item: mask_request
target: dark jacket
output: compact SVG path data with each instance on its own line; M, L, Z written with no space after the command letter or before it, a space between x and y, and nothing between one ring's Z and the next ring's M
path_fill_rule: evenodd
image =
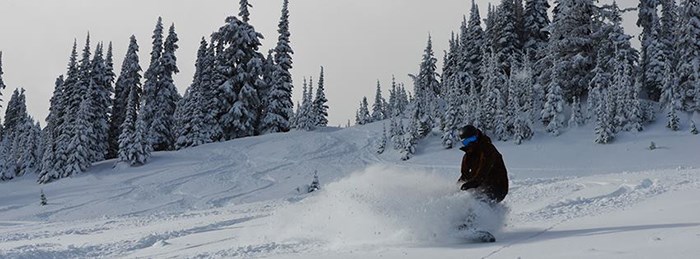
M490 138L479 131L477 135L477 141L471 144L467 147L460 148L465 154L462 159L460 183L464 183L461 188L463 190L475 189L490 199L496 202L501 202L507 195L509 186L507 172L502 156L492 143Z

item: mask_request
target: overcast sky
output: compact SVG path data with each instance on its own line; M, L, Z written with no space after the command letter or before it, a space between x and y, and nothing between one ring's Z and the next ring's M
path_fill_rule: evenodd
M116 71L118 75L130 35L136 35L140 48L141 65L145 70L151 48L151 34L158 16L162 16L166 24L174 23L180 39L177 55L180 72L175 78L178 89L182 95L191 82L197 48L201 37L208 36L223 24L225 17L238 13L238 0L0 0L0 49L3 53L3 78L8 87L4 92L3 110L13 90L19 87L26 88L29 113L42 122L48 113L48 101L53 91L55 78L65 72L73 40L77 39L81 50L88 30L91 36L93 50L96 42L113 42ZM471 0L292 0L290 4L293 57L294 96L295 104L301 95L302 77L313 76L315 82L322 64L325 68L326 92L330 108L330 125L346 124L348 119L352 119L362 97L373 98L377 79L381 81L385 94L393 73L412 90L407 74L416 72L427 38L428 33L432 34L437 57L441 61L451 31L458 30L463 14L468 14ZM263 42L263 53L275 45L282 0L249 0L254 6L251 10L251 22L266 38ZM635 14L627 14L625 18L627 33L636 34L639 30L634 26ZM637 6L637 0L619 0L622 7ZM488 2L498 1L477 0L484 18Z

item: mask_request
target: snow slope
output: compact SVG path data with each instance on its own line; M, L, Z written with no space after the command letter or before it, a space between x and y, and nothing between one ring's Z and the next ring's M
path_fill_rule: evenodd
M539 133L534 139L519 146L502 142L495 143L505 158L511 180L511 192L502 206L490 208L473 200L469 193L458 192L456 183L462 151L441 149L438 136L432 136L420 143L417 157L403 163L393 150L379 156L375 152L374 138L380 135L382 124L374 124L344 129L330 128L317 131L270 135L207 145L182 151L156 153L150 163L140 168L122 168L109 161L98 164L85 174L40 187L29 177L0 184L0 257L7 258L141 257L154 258L184 257L363 258L650 258L693 258L700 253L700 146L700 137L684 132L671 132L657 124L642 133L624 133L611 145L594 145L590 128L572 129L555 139ZM499 242L491 244L469 244L454 229L472 210L481 226L496 233ZM311 182L317 170L324 189L313 194L300 194L296 189ZM38 206L40 189L46 193L50 205ZM660 147L652 151L647 149L652 140Z

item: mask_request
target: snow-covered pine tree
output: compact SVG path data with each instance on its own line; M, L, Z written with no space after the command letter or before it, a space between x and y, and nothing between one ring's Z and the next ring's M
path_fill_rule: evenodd
M436 106L437 102L436 98L440 95L440 85L436 71L437 67L437 60L434 56L431 37L429 34L427 45L424 51L423 57L420 65L419 72L415 79L415 85L416 89L414 92L417 103L423 109L419 109L420 117L427 121L431 129L433 126L433 118L436 118L442 114L436 114Z
M524 111L524 108L516 103L515 105L517 106L516 110L520 110L514 115L513 124L513 138L516 144L519 145L525 140L531 139L534 134L531 126L530 115ZM517 101L517 97L514 99Z
M318 175L318 171L315 171L314 173L314 177L312 182L309 186L308 189L308 193L314 192L320 190L320 183Z
M356 124L361 125L363 125L371 122L371 116L369 112L368 104L367 99L366 97L363 97L362 101L361 101L359 110L357 111Z
M157 72L157 83L155 93L154 104L146 104L147 107L151 107L152 111L152 118L150 126L148 129L148 140L156 151L173 150L175 146L175 124L174 115L177 103L181 97L180 97L174 84L173 75L179 72L176 62L175 52L179 48L177 44L179 40L175 30L174 24L172 24L169 29L168 35L164 43L162 55L158 61L160 68Z
M303 89L302 103L297 114L296 119L296 128L309 131L315 129L315 118L313 108L313 80L310 78L308 86L307 83L306 78L304 78Z
M700 41L697 40L700 38L700 1L694 0L681 1L680 12L680 22L678 28L676 43L676 51L679 56L678 62L676 70L677 75L681 110L688 112L692 112L700 109L700 76Z
M496 14L499 18L494 20L492 31L491 31L494 42L491 43L491 47L498 60L499 66L506 76L510 76L513 57L514 53L519 50L519 46L523 45L519 41L520 37L519 37L516 24L515 1L513 0L501 0L501 4L497 7Z
M2 66L2 51L0 51L0 102L2 101L2 97L1 99L2 93L2 89L3 91L6 87L5 83L4 82L2 77L3 73ZM1 107L2 107L1 103L0 106Z
M90 161L95 162L104 160L108 152L109 117L111 102L111 96L113 91L111 83L111 79L107 69L106 62L103 58L103 48L102 44L98 44L92 61L90 74L91 78L88 90L89 96L86 97L91 99L92 107L90 107L90 121L92 122L93 136L91 137L93 144L88 147L91 153Z
M643 28L640 35L641 41L641 57L639 67L641 80L648 97L652 100L659 100L661 84L663 78L659 72L663 69L663 65L656 60L652 61L652 56L657 56L661 54L662 49L660 43L659 35L657 30L661 27L657 8L659 4L659 0L640 0L637 8L638 12L637 26Z
M120 146L119 153L119 161L128 163L131 166L137 166L145 164L150 156L151 147L146 138L145 122L141 116L142 110L137 115L137 109L139 109L139 102L136 96L136 91L131 91L129 94L129 99L127 107L126 117L122 125L121 133L119 141Z
M399 116L400 112L401 112L399 108L400 103L399 96L399 90L397 86L396 80L394 75L392 75L392 83L391 88L389 92L389 96L388 109L389 113L388 115L392 118L398 116Z
M676 0L660 0L661 10L659 38L663 47L663 51L666 63L669 63L674 69L676 66L678 56L675 50L675 46L677 37L676 33L679 22L678 7L676 4Z
M262 34L258 33L252 25L245 21L240 20L234 16L226 17L226 23L216 32L212 35L212 41L219 48L217 69L220 79L214 81L221 81L218 88L219 105L218 110L220 115L219 120L224 134L224 139L228 140L236 138L252 136L260 132L260 118L258 113L260 109L260 102L257 90L264 82L262 81L263 61L264 57L258 50L261 45Z
M91 155L89 145L93 144L90 136L94 136L90 113L90 107L93 105L90 98L85 98L81 103L76 118L75 123L68 126L73 134L68 145L67 150L71 150L69 151L65 165L66 169L64 173L63 178L79 174L85 171L90 167L91 163L90 159Z
M13 138L12 134L5 134L7 135L1 139L0 144L0 154L5 154L2 156L0 156L0 181L7 181L12 179L15 177L16 169L16 164L13 160L12 151L12 143L11 139Z
M127 52L123 61L120 74L115 84L113 103L110 120L109 147L107 158L116 158L119 145L120 128L126 117L126 107L128 103L130 93L133 88L136 93L135 98L140 98L141 74L141 68L139 64L139 59L138 55L139 47L135 36L131 35Z
M215 46L214 42L210 42L209 47L206 52L205 58L202 63L202 69L200 77L200 87L202 95L202 101L199 105L204 113L204 118L202 132L202 139L203 143L207 143L219 141L223 139L223 131L217 119L218 114L219 100L217 97L219 93L216 81L217 75L215 67L217 64L215 52Z
M416 152L416 148L418 140L422 138L421 129L423 123L420 117L420 112L415 108L413 112L412 118L408 126L408 129L404 130L405 133L402 137L402 146L400 151L401 155L401 159L405 161L410 159Z
M43 191L43 189L41 190L40 199L40 204L41 206L45 206L49 203L47 203L47 199Z
M279 34L277 44L274 50L275 71L273 71L275 82L271 87L270 97L270 102L267 108L267 116L262 120L268 125L262 128L264 132L287 132L292 126L291 120L294 116L292 97L292 79L290 71L292 67L292 59L290 55L294 53L290 45L289 16L288 4L289 0L284 0L278 30Z
M252 6L248 1L249 0L240 0L239 3L240 3L239 14L238 14L242 21L247 23L250 19L250 13L248 9L249 7L253 7Z
M564 99L561 87L560 86L558 69L557 71L556 69L552 75L552 80L548 88L546 100L544 107L541 113L541 117L546 126L546 131L550 133L555 136L558 136L560 134L560 130L563 126L564 121L563 110Z
M528 54L530 61L535 62L545 54L541 52L547 47L549 39L549 31L545 29L549 28L550 21L548 13L550 6L547 0L525 0L525 23L524 27L525 31L525 39L523 52Z
M469 19L467 23L463 24L461 34L461 40L462 56L459 68L459 71L463 72L467 72L475 88L480 91L481 87L482 77L481 71L483 59L483 47L485 43L484 32L481 26L481 20L478 7L474 0L472 2Z
M142 108L144 121L146 124L146 128L149 133L157 107L157 97L159 78L162 74L164 69L161 63L161 59L163 52L163 26L162 17L158 17L157 23L153 32L153 36L150 64L144 75L145 82L143 86L142 96L143 104Z
M386 125L384 122L382 130L382 134L377 142L377 154L381 154L385 152L387 142Z
M495 120L497 108L497 97L501 94L500 89L502 89L506 81L506 77L502 70L499 67L498 60L495 55L488 53L482 67L483 83L482 81L481 97L482 99L481 106L477 108L481 110L479 120L483 128L488 131L495 130L496 127Z
M667 117L668 121L667 124L667 128L668 128L674 131L678 131L680 128L680 119L677 114L677 108L675 108L679 105L676 103L676 99L673 99L668 105L668 110Z
M495 136L498 140L505 141L509 140L509 130L512 126L509 120L506 108L506 100L504 99L504 95L497 87L491 91L491 94L489 98L494 100L495 108L494 119L493 123L494 127L494 132Z
M692 120L690 120L690 130L691 134L696 135L699 133L694 121Z
M62 167L63 161L57 160L56 150L58 145L57 140L61 134L61 131L65 126L63 122L64 117L63 116L64 109L63 104L63 87L64 81L63 76L59 76L56 80L53 95L50 100L49 114L46 119L47 125L44 130L45 131L43 143L45 143L44 152L42 156L41 167L38 182L43 184L59 178L60 174L59 172Z
M634 131L638 132L643 131L644 115L642 109L641 103L639 97L639 93L641 90L641 82L637 82L632 85L629 85L628 92L627 111L626 109L628 121L627 127L624 129L627 131Z
M22 160L25 152L29 152L33 153L36 149L25 145L32 132L33 120L28 116L26 106L26 98L24 93L24 89L15 89L7 105L5 116L4 134L3 139L7 140L4 152L0 153L4 157L3 164L3 170L4 178L10 179L24 175L25 171L23 165L26 161Z
M262 68L261 80L257 90L258 96L259 101L260 99L260 104L258 112L260 120L258 126L258 134L265 134L269 133L270 122L266 121L268 116L267 111L270 104L270 99L271 91L274 85L277 80L274 74L277 68L272 55L274 50L270 49L267 54L263 61Z
M456 139L454 132L464 124L465 119L468 120L468 114L465 116L463 109L464 104L463 101L467 95L463 91L463 87L455 81L460 80L456 76L451 78L453 79L446 97L448 102L446 111L444 116L442 132L443 132L442 139L443 147L450 149L453 147Z
M37 127L32 118L28 117L25 121L24 125L22 125L22 132L20 135L19 140L20 150L17 150L19 155L18 166L18 172L17 176L28 175L35 175L40 166L41 160L40 154L41 146L41 129Z
M539 84L548 85L550 80L555 80L552 70L556 70L557 80L564 98L569 100L574 96L582 96L586 91L593 75L589 73L595 64L595 55L592 38L593 18L596 8L593 0L559 0L556 5L554 11L554 16L549 28L551 34L547 52L550 53L544 62L551 62L548 72L542 73L542 78L550 78L546 80L541 80Z
M176 132L177 139L175 144L177 149L200 145L205 140L200 138L203 129L204 117L202 93L201 84L201 76L203 68L203 63L206 56L206 52L208 48L208 44L205 38L202 38L195 63L195 71L192 82L185 94L178 104L175 117L177 127Z
M383 120L385 118L383 105L384 101L384 99L382 96L380 82L378 79L376 89L374 103L372 109L371 116L371 120L372 122L379 121Z
M400 150L403 146L403 135L405 134L403 126L401 119L397 118L392 118L391 122L390 131L390 138L393 144L394 151L395 150Z
M312 103L315 126L316 127L326 127L328 123L328 108L327 104L328 101L325 95L324 74L324 70L322 66L319 79L316 93L315 98Z
M599 98L596 102L598 106L597 105L596 110L595 143L602 144L606 144L612 141L614 137L612 126L612 121L609 115L609 109L606 100L608 95L607 91L601 91L600 87L596 87L591 91L595 92L595 96Z
M578 97L574 97L572 102L571 105L571 116L569 120L568 125L570 128L579 127L583 126L585 123L585 119L582 111L581 104Z
M137 111L138 100L135 100L136 92L132 90L129 93L128 102L126 106L126 116L120 128L119 145L119 161L122 162L130 163L132 156L130 153L130 149L134 144L133 138L135 130L135 122L137 114L136 109Z

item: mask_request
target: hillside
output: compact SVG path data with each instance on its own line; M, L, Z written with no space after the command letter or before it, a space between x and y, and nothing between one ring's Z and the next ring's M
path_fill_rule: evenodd
M181 151L156 153L147 165L136 168L115 167L113 160L97 164L85 174L40 187L31 176L0 185L0 257L20 258L65 257L160 257L405 258L461 258L468 257L511 258L614 258L662 257L689 258L700 251L695 245L700 239L700 201L693 197L700 197L700 137L685 132L670 132L660 124L651 125L645 132L621 134L612 145L594 145L590 128L573 129L554 139L539 131L534 139L519 146L503 142L495 143L505 158L511 180L511 192L499 211L485 210L473 201L469 194L455 191L462 151L440 147L438 136L432 136L420 143L417 156L404 163L393 150L381 155L376 155L374 139L381 134L381 123L364 126L261 136L207 145ZM456 236L453 226L466 215L467 207L477 211L483 218L482 225L496 232L499 242L492 244L468 244ZM300 194L296 189L310 183L316 170L324 188L318 193ZM48 206L39 206L39 194L42 188L48 199ZM652 152L647 148L652 140L660 147Z

